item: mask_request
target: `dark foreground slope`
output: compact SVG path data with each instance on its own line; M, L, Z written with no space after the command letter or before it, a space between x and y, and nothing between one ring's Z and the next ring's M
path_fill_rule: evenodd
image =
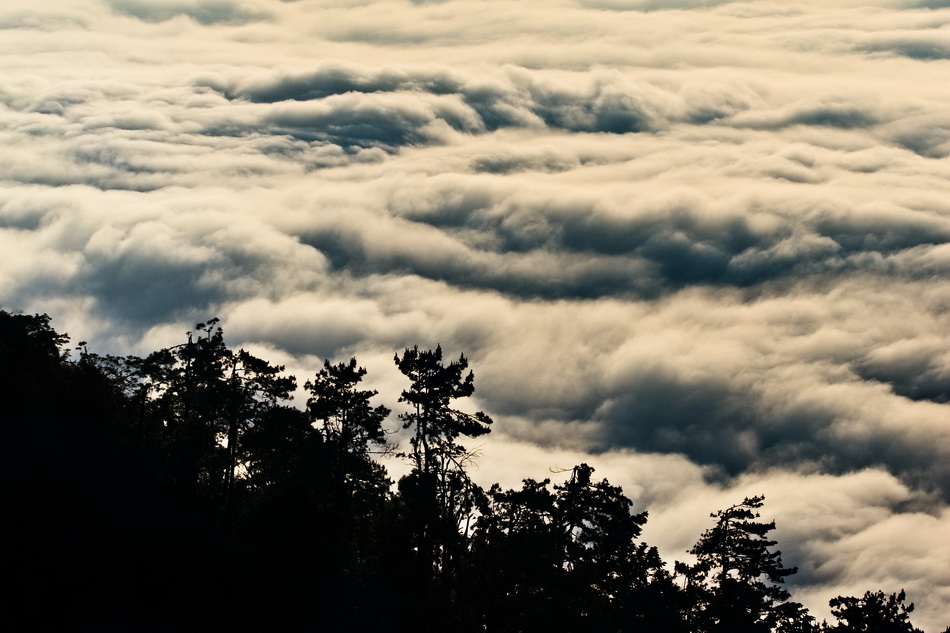
M413 470L394 486L374 456L394 450L387 442L388 408L370 403L377 392L360 388L365 371L353 360L326 366L303 385L310 397L304 410L285 405L297 382L264 360L226 346L216 319L198 325L182 344L139 358L98 356L80 344L76 360L70 359L67 336L56 333L46 316L0 313L0 406L3 436L0 481L8 535L1 542L5 631L413 631L570 632L657 631L689 633L915 633L903 593L872 592L831 601L837 623L818 623L781 586L796 569L785 567L770 535L775 523L759 519L763 497L748 498L713 515L714 523L691 551L696 563L667 566L654 549L638 539L647 513L631 514L631 500L584 463L565 472L563 483L526 479L520 489L480 488L466 474L474 456L460 442L490 432L492 421L485 413L465 414L454 403L472 394L475 380L464 356L448 362L440 350L408 349L394 361L410 383L400 396L409 411L397 417L411 437L405 456Z

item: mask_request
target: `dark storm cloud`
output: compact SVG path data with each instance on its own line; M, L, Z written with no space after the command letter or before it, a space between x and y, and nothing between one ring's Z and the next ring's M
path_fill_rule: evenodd
M196 186L223 177L259 176L298 171L302 165L312 169L378 160L379 149L348 148L320 140L305 141L276 130L282 124L288 126L302 122L277 115L274 123L258 118L249 122L220 120L210 125L203 121L227 118L215 115L216 107L227 102L219 97L176 88L158 94L113 80L83 87L61 86L46 90L35 100L17 99L12 108L0 113L7 123L7 145L18 152L0 156L7 171L19 181L54 185L89 184L105 189L153 190L172 185ZM177 96L197 102L191 107L167 102Z
M944 292L930 297L927 282L908 283L916 302L909 306L892 293L898 285L884 287L874 277L836 282L846 287L833 292L838 306L825 302L826 290L803 283L779 295L752 297L718 291L684 292L656 303L647 311L600 304L601 318L576 309L570 329L550 327L542 310L515 334L498 338L497 351L477 364L491 373L486 380L503 431L549 447L586 446L595 451L633 450L653 454L680 454L720 475L722 482L767 468L805 469L839 475L866 468L882 468L912 487L948 498L950 483L945 403L938 397L907 400L898 389L926 387L946 376L947 361L942 324L950 297ZM542 426L562 419L566 434L533 435L523 422L510 426L504 422L510 416L532 419ZM620 345L599 330L603 322L625 319L631 332ZM546 343L553 346L532 364L518 363L526 350ZM575 437L568 422L586 421L583 437ZM495 309L495 318L504 324L511 320L506 311ZM910 335L912 329L932 331L929 337ZM540 367L558 367L552 376Z
M497 336L489 358L478 358L483 388L488 390L501 430L549 447L585 445L597 451L633 450L646 453L681 454L728 479L768 467L805 468L839 475L870 466L885 469L913 487L947 496L950 484L945 404L938 398L913 401L903 398L901 381L923 371L918 389L946 375L944 321L950 296L944 291L929 295L927 280L904 285L915 298L907 302L893 292L902 285L875 275L827 284L796 284L778 294L713 291L684 291L649 304L651 309L620 308L627 303L597 303L595 308L560 309L571 318L571 328L552 327L542 309L532 310L533 320L512 327L509 312L495 308L489 317L513 333ZM505 421L511 417L534 420L540 429L561 419L566 433L535 436L523 421L510 427ZM618 342L603 324L625 322L629 333ZM574 435L572 423L585 420L587 430L580 439ZM527 350L543 349L533 364L524 362ZM911 332L932 331L927 338Z
M324 253L337 269L364 276L394 269L467 287L484 288L526 297L587 298L602 296L655 297L696 283L744 287L780 279L794 279L866 272L925 278L948 270L939 257L928 262L929 253L950 241L950 220L944 214L870 203L857 208L817 200L791 204L777 200L770 215L776 222L766 230L740 199L726 204L721 212L700 196L671 194L646 203L634 199L614 209L594 199L563 200L541 191L492 192L490 180L475 180L420 197L409 195L391 201L392 209L412 222L392 224L392 231L383 236L337 222L301 234L303 241Z
M603 400L593 417L602 423L601 449L619 446L634 447L645 452L682 453L697 463L723 469L729 476L744 472L761 459L768 459L768 431L762 428L755 409L749 406L747 394L737 393L725 379L710 376L695 378L682 377L662 367L644 367L643 374L626 386L623 393ZM805 426L789 425L794 432L774 439L784 450L793 449L799 440L813 434L818 423ZM803 456L789 456L788 463L797 463Z
M452 96L415 96L404 93L359 96L348 93L314 101L277 103L236 107L232 110L210 113L197 113L196 120L201 123L201 133L210 136L253 137L262 134L289 137L308 143L330 143L345 148L365 148L393 152L404 146L443 144L453 132L476 133L483 131L481 123L473 111Z
M157 322L187 322L195 318L206 318L225 301L260 297L298 287L314 287L315 277L326 267L323 259L299 243L250 218L236 219L219 211L207 210L201 198L184 199L174 191L168 193L164 204L157 204L145 194L126 191L105 192L85 187L66 187L51 191L23 190L0 199L0 217L7 218L5 236L18 243L17 250L29 257L3 290L21 304L57 297L86 301L95 319L114 323L116 332L133 331ZM288 261L297 261L298 275L277 279L277 272Z
M450 239L395 240L395 236L380 236L368 243L363 236L330 228L324 231L304 233L300 239L325 255L336 269L363 276L395 271L450 283L459 287L492 290L515 296L552 299L568 297L580 299L614 295L654 296L659 292L655 272L648 262L638 258L583 255L562 255L542 250L506 254L474 249Z
M595 416L603 423L602 448L625 446L648 452L684 454L697 463L719 468L731 476L761 468L813 464L828 472L840 474L885 464L890 471L914 485L941 492L950 489L950 469L944 466L945 452L939 449L927 449L914 441L909 442L897 431L856 436L841 442L836 425L842 411L830 403L805 401L783 409L773 407L753 387L738 388L722 377L687 378L662 370L646 372L616 397L607 399Z
M186 16L203 25L223 24L228 25L240 25L269 18L267 13L246 8L243 4L229 0L107 0L110 7L116 12L148 22L162 22L178 16Z
M336 62L311 71L288 71L235 78L207 75L195 81L196 85L213 88L230 98L271 105L256 120L235 121L227 114L207 127L209 134L242 134L258 130L355 147L378 146L389 151L408 145L441 144L449 140L439 125L464 134L481 134L508 128L563 130L580 133L664 133L675 125L716 125L758 130L778 130L791 127L823 127L867 132L927 157L939 158L950 154L950 129L944 112L931 103L874 102L835 97L822 100L804 99L776 108L763 107L748 89L730 82L690 83L675 91L649 83L632 81L620 73L606 70L559 79L540 72L508 67L488 77L478 77L439 67L418 67L410 70L374 69ZM768 175L796 182L814 182L815 175L800 165L772 160L772 166L759 166ZM472 163L476 170L498 173L518 171L520 161L504 158ZM533 159L540 170L562 171L572 164Z
M382 307L373 301L358 297L347 297L309 293L300 293L274 301L259 299L242 302L229 313L228 325L238 335L263 338L296 355L316 355L322 358L336 358L353 354L352 350L368 339L376 341L383 347L384 359L388 365L391 361L391 350L406 346L408 341L418 344L431 336L431 322L421 323L407 311L396 307Z
M887 347L874 350L856 363L855 369L864 379L880 381L889 384L898 395L917 400L927 400L938 403L950 403L950 359L944 342L938 338L899 341Z
M871 52L890 53L907 57L918 60L931 61L950 59L950 37L943 35L910 34L903 36L894 36L877 39L865 45L863 49Z
M378 99L356 97L351 94L326 99L320 103L280 104L270 108L262 120L274 133L285 134L306 140L330 140L337 144L374 147L393 149L406 145L427 144L439 141L440 133L438 128L433 129L432 124L438 121L446 122L452 129L464 132L477 132L481 126L469 110L451 98L435 98L421 102L401 95L395 95Z
M446 68L434 68L425 70L407 71L394 68L387 68L376 70L338 62L333 64L328 64L317 70L261 74L236 81L228 81L211 76L199 79L196 83L217 89L230 98L241 98L258 103L270 103L287 100L305 101L352 92L373 93L377 92L420 91L435 94L459 93L463 82Z
M579 0L581 5L597 9L604 9L622 11L651 11L697 9L713 7L731 3L736 0Z
M926 158L942 159L950 155L950 114L944 111L914 115L894 122L884 127L882 131L884 136L904 147Z
M495 152L478 156L472 159L471 166L473 171L495 174L508 174L523 171L563 172L578 168L584 164L590 164L595 162L554 153L534 152L529 153L521 152Z
M752 112L736 118L733 123L741 127L750 127L760 129L775 129L795 125L824 126L845 129L857 129L870 127L885 120L884 115L876 110L874 104L831 102L821 103L806 102L794 104L791 108L770 112L764 111Z
M540 125L578 132L634 133L663 130L675 121L707 122L736 112L748 106L741 97L725 90L700 92L683 97L646 83L631 82L621 74L604 70L585 78L577 85L520 69L509 67L491 77L479 78L437 67L419 68L409 71L386 68L377 70L335 62L315 71L278 73L233 80L210 76L199 79L197 84L214 88L231 97L261 103L272 103L285 100L314 101L351 93L393 93L428 94L442 96L457 95L463 103L477 114L486 131L507 127L536 127ZM457 122L447 119L450 125L457 128Z
M165 255L144 255L124 254L104 260L95 259L87 262L83 270L73 282L72 291L95 297L102 315L138 323L173 320L193 311L208 311L225 296L224 289L203 281L205 271L211 262L170 262Z
M182 240L166 227L155 222L143 222L141 226L126 233L125 238L117 239L115 230L97 230L88 223L89 217L76 217L70 210L54 203L46 208L33 206L33 216L40 218L33 230L35 235L57 243L57 247L69 257L68 275L61 270L58 277L39 274L24 278L19 293L26 298L32 295L51 295L89 297L95 301L100 318L139 323L176 318L196 307L199 311L224 297L225 285L215 282L213 274L209 274L209 266L221 267L224 263L215 250L193 245L182 245Z
M515 74L513 80L519 99L528 103L528 109L548 126L579 132L594 132L623 133L655 131L665 128L673 121L682 117L683 103L675 96L646 84L630 83L621 76L606 73L581 90L571 89L553 82L541 80L526 74ZM504 117L506 104L511 100L510 95L472 95L469 100L478 111L480 105L485 117ZM480 103L475 99L479 96L484 98Z

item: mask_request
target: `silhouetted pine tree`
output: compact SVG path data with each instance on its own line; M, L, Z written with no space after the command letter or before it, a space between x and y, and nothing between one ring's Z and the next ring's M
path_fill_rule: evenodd
M829 601L833 616L838 620L837 624L826 626L824 630L829 633L923 633L910 623L909 615L914 609L914 603L905 604L906 594L903 590L897 593L886 594L882 591L867 591L862 598L838 596Z
M422 351L415 347L394 358L397 367L411 382L410 387L402 392L399 401L409 404L410 411L399 416L404 428L412 429L409 456L413 471L399 481L399 500L410 546L414 552L413 576L406 581L414 590L412 602L420 607L417 616L428 630L444 630L447 622L456 621L459 612L452 607L459 602L457 574L467 553L467 535L480 505L484 505L484 492L470 479L466 470L474 455L456 441L461 436L476 437L489 433L492 419L482 412L467 414L453 407L454 400L471 396L474 391L474 377L463 354L455 361L444 364L441 349Z
M716 519L716 525L705 532L690 552L698 558L692 566L677 564L677 572L685 577L690 600L687 620L690 630L699 632L748 633L767 633L777 626L779 612L776 608L790 597L787 591L780 586L786 577L795 573L797 569L783 567L780 552L771 550L777 543L766 536L775 528L774 522L757 521L765 497L755 496L745 499L740 503L710 515Z

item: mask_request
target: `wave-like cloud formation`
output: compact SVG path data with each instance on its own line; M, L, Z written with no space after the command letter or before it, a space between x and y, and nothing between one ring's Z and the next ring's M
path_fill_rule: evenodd
M510 484L572 461L590 461L652 511L648 535L670 558L683 557L712 511L764 491L779 523L786 561L801 568L794 594L821 615L834 594L909 588L918 626L941 631L950 619L950 554L943 543L950 503L950 162L949 5L937 0L802 0L796 3L629 0L383 2L338 0L99 0L34 2L7 0L0 9L0 305L50 313L57 327L105 351L140 353L178 341L191 324L218 314L233 345L248 344L305 376L327 359L358 355L381 393L399 393L401 378L390 365L393 351L415 344L466 352L477 375L479 405L498 420L478 477Z

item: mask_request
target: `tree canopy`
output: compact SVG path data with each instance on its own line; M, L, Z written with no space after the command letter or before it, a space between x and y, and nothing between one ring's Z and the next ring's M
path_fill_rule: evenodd
M399 396L398 424L410 433L404 454L411 470L394 485L380 459L397 453L388 423L391 412L375 390L361 386L367 373L355 358L325 363L303 386L307 404L301 409L291 403L298 384L282 367L227 345L218 319L201 322L179 344L139 357L102 356L81 343L73 360L68 336L55 332L48 316L0 312L0 385L4 415L3 488L12 533L2 544L10 630L62 630L229 631L241 628L268 630L348 630L538 632L668 631L672 633L915 633L904 591L835 597L829 604L836 623L818 623L783 587L796 568L785 566L772 538L775 522L761 519L765 498L756 495L712 514L713 523L689 552L694 562L668 565L640 536L649 514L585 463L558 472L561 481L525 479L519 489L481 488L469 475L479 450L462 444L490 432L493 418L483 412L468 412L457 403L475 394L474 376L464 355L446 363L441 349L407 348L393 359L409 383Z

